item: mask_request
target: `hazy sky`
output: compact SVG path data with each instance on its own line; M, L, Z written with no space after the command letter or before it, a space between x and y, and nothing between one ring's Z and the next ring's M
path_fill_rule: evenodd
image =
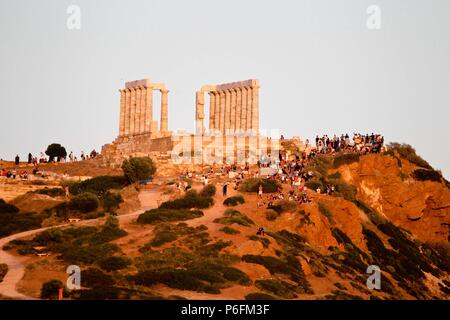
M118 134L119 108L119 91L125 81L146 78L166 84L169 89L169 129L174 130L183 128L194 132L195 91L207 83L221 83L255 78L260 80L260 127L267 129L278 129L287 136L314 137L316 133L379 132L384 134L387 141L406 142L412 144L422 156L449 179L450 173L449 129L450 109L450 0L388 0L384 1L348 0L279 0L275 1L247 0L210 1L202 0L149 0L145 1L79 0L66 1L58 0L0 0L0 158L11 159L18 153L21 157L44 150L49 143L58 142L77 153L101 148L102 144L111 142ZM381 30L369 30L366 25L368 6L375 4L381 8ZM67 7L73 4L81 8L81 30L67 29ZM154 93L155 116L159 116L159 97Z

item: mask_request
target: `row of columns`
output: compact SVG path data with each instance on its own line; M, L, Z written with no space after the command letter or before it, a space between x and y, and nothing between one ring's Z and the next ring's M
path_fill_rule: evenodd
M120 90L120 115L119 136L135 135L154 132L158 127L154 125L153 118L153 90L159 90L161 93L161 111L160 132L168 132L168 90L162 85L158 84L154 86L130 86ZM147 85L149 80L144 80Z
M204 91L208 91L210 97L209 116L209 130L218 130L224 134L247 131L259 132L259 84L257 80L249 80L241 82L214 86L206 86L206 90L197 91L196 134L203 134L205 130L204 123Z

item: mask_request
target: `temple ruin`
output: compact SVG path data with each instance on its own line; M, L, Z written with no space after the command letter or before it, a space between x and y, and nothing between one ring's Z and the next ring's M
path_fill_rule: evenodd
M144 79L125 83L125 88L120 89L120 114L119 137L123 137L144 134L150 134L154 137L159 136L163 136L168 134L168 91L163 83L151 83L149 79ZM153 120L153 91L160 91L161 95L161 113L160 126L158 129L158 122Z
M105 164L116 166L121 164L123 159L133 156L152 156L158 160L167 161L173 160L172 153L178 153L177 142L184 139L184 143L188 145L188 154L202 152L206 150L214 149L213 155L218 155L219 163L223 158L226 163L239 161L244 162L250 158L254 160L261 154L261 150L269 143L267 138L260 137L259 129L259 81L254 79L215 85L205 85L196 93L195 134L184 132L178 132L173 136L168 127L168 91L165 85L161 83L153 83L147 79L125 82L125 87L119 90L120 94L120 109L119 132L118 136L113 142L102 147L102 159ZM161 115L159 124L153 117L153 91L159 91L161 95ZM209 94L209 118L208 129L205 128L205 93ZM223 150L228 150L231 154L222 156ZM200 162L204 163L204 157L200 156ZM200 150L191 146L198 146L200 142Z
M204 85L196 94L196 135L203 135L205 132L204 120L205 116L205 93L209 93L209 131L215 130L219 131L223 134L231 135L240 133L255 134L259 133L259 80L251 80L215 85Z

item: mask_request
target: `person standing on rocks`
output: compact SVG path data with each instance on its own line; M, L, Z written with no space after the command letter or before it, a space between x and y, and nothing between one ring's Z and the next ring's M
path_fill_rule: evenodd
M223 197L226 197L227 195L227 190L228 186L226 182L223 186Z

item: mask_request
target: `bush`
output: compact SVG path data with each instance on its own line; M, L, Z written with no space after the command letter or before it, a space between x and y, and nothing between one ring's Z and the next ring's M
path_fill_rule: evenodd
M203 216L203 212L199 210L182 210L168 209L159 208L155 209L152 209L143 213L138 217L137 222L143 224L155 224L161 222L179 221L183 221L197 218Z
M2 237L28 230L37 229L41 227L42 222L47 216L43 214L25 213L2 213L0 216L0 237Z
M297 296L295 293L296 287L284 281L278 280L269 279L266 279L262 280L256 280L255 283L256 287L257 287L262 290L267 291L283 298L288 299L296 298Z
M222 228L219 230L227 234L233 235L240 234L240 231L235 229L228 226L226 226Z
M49 156L49 162L55 161L54 160L54 158L57 158L58 162L61 158L65 158L67 155L66 149L62 146L60 145L62 144L53 143L48 146L46 152L45 150L45 154Z
M202 197L213 197L216 193L216 189L215 185L211 184L208 184L203 188L199 194Z
M102 198L102 204L103 208L106 212L115 213L119 206L123 201L122 196L119 194L115 194L108 191L107 191Z
M246 179L241 183L240 187L240 191L245 192L258 192L259 190L259 186L262 185L263 187L263 192L266 193L272 193L276 192L279 186L280 186L278 182L274 180L267 179L253 178L248 178L250 179Z
M333 163L333 167L336 168L337 168L342 165L347 164L351 164L360 160L360 155L357 153L344 153L342 154L337 154L334 158Z
M162 209L193 209L191 208L203 209L207 208L213 205L214 201L212 197L205 197L198 194L196 190L190 190L182 197L171 201L167 201L161 204L159 208Z
M104 270L109 271L107 272L114 271L124 269L131 265L131 261L129 258L121 256L113 256L105 259L100 262L100 267Z
M407 160L412 163L420 167L428 169L432 169L432 168L428 163L427 161L426 161L418 155L417 155L416 151L411 145L407 144L391 143L388 147L393 150L397 151L397 152L402 158Z
M59 280L54 279L44 283L42 286L40 295L41 299L57 299L59 294L59 290L62 289L65 293L66 289L63 283Z
M413 176L415 180L422 181L433 181L440 182L441 180L441 175L440 173L436 171L431 169L432 170L421 169L417 169L413 171L412 176Z
M323 185L323 183L317 180L309 180L305 182L305 186L309 189L315 191L319 188L320 188L322 192L325 188Z
M0 214L7 213L18 213L19 211L19 209L13 205L7 203L2 199L0 199Z
M90 288L95 287L111 286L115 284L114 280L111 276L106 274L100 270L96 268L89 268L81 271L81 283L82 287Z
M224 200L223 204L227 206L236 206L236 205L245 203L245 200L243 196L241 195L236 196L230 197Z
M76 195L83 193L88 192L95 194L99 196L103 195L105 192L111 189L121 189L127 185L127 179L123 176L99 176L72 184L69 188L70 193Z
M163 244L175 241L178 237L177 234L171 231L162 230L157 232L154 238L150 243L151 246L157 247L163 245Z
M319 212L326 217L330 224L334 224L333 214L332 213L329 209L324 203L320 202L319 201L318 206Z
M357 188L354 185L348 184L340 180L332 182L331 183L335 185L335 190L337 193L337 195L341 196L346 200L351 201L355 201L357 192Z
M68 205L70 209L85 213L91 212L97 210L97 209L99 205L99 201L96 195L91 193L86 192L76 196L71 199Z
M125 178L127 179L129 183L133 183L138 182L142 180L150 179L154 175L156 171L156 167L151 158L147 157L137 157L122 161L122 169L124 173Z
M290 212L294 211L297 207L297 205L294 201L284 200L279 200L272 206L268 208L274 210L279 214L283 213L284 212Z
M249 236L249 239L253 241L257 241L261 242L264 248L268 248L270 244L270 240L266 238L262 237L259 237L255 235L251 235L253 236Z
M274 221L279 215L280 214L276 211L272 209L267 209L266 212L266 219L270 221Z
M0 283L2 282L8 271L8 265L6 264L1 263L0 266Z
M61 188L51 188L45 187L44 189L40 189L36 191L34 191L34 193L39 194L47 195L51 197L65 196L65 193L63 189Z
M214 222L217 223L228 225L235 224L235 223L243 226L249 226L254 225L254 222L244 214L236 210L232 209L228 209L224 212L224 216L221 218L215 219Z
M269 294L258 292L254 292L256 293L251 293L245 296L245 300L277 300L277 298Z

